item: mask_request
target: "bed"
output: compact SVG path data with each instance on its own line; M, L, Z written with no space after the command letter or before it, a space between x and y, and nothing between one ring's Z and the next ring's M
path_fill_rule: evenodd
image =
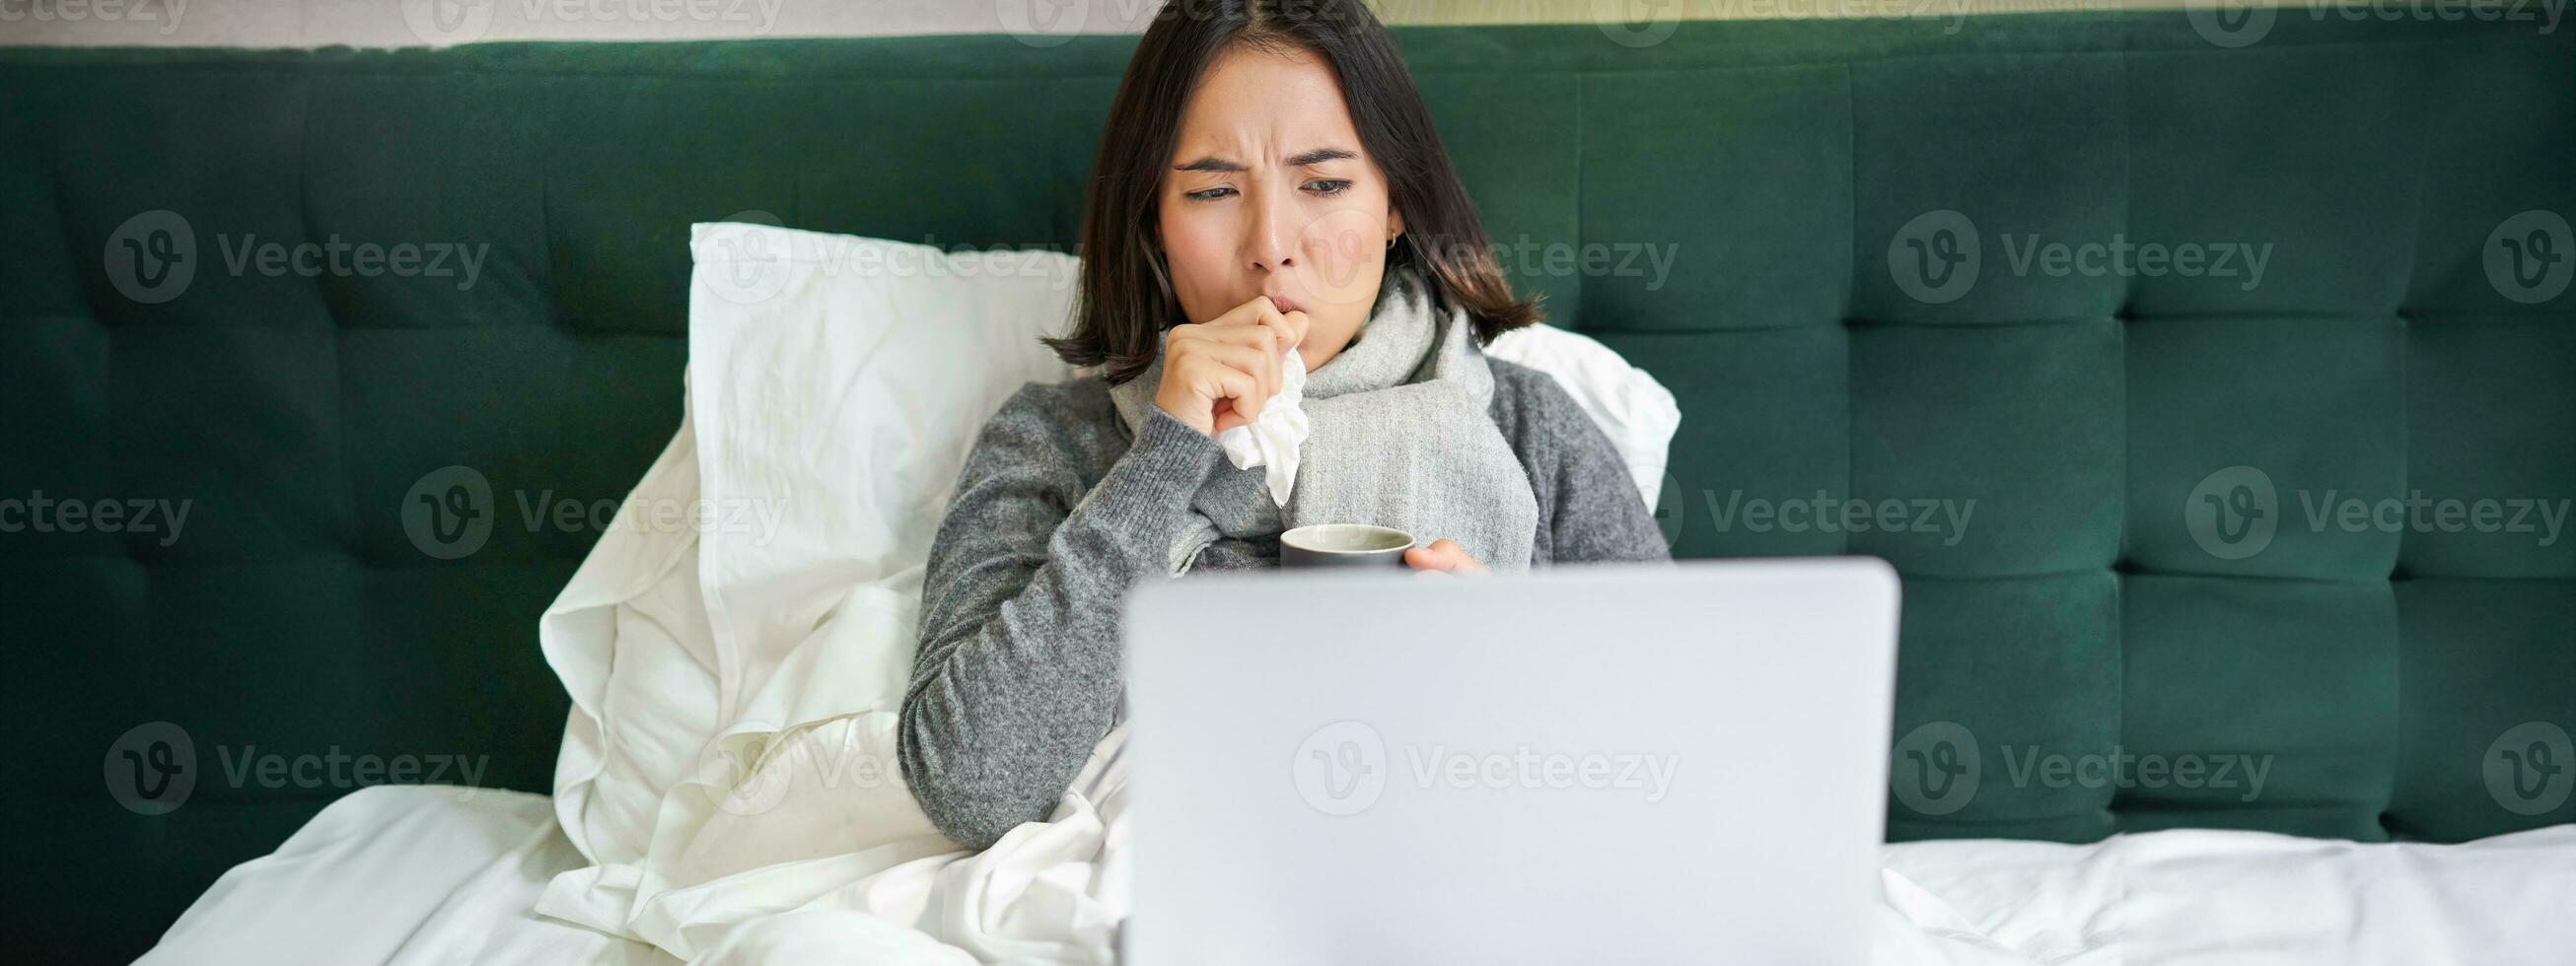
M2260 832L2181 830L2126 834L2087 844L1960 839L1885 846L1884 901L1870 931L1873 964L1927 964L2219 964L2330 963L2345 966L2563 963L2576 935L2576 829L2562 825L2453 845L2330 841ZM415 785L372 788L337 801L272 854L230 870L179 920L140 966L215 966L304 962L518 966L645 966L683 962L650 945L605 935L528 912L551 876L581 866L541 795ZM860 912L827 908L760 924L694 960L705 964L976 962L929 933Z
M2108 13L1399 29L1395 33L1491 234L1513 248L1512 282L1670 387L1682 413L1657 511L1678 557L1874 554L1905 577L1896 757L1996 749L1977 794L1892 775L1887 939L2044 961L2426 961L2501 962L2567 945L2568 760L2576 718L2576 541L2512 525L2513 509L2576 501L2576 296L2528 239L2556 244L2576 194L2576 33L2509 18L2228 17L2202 9ZM0 631L13 645L14 796L10 862L52 876L8 912L33 959L208 961L295 923L346 961L456 961L472 946L540 958L651 957L530 915L519 900L566 859L549 803L572 705L536 630L682 421L692 223L751 220L921 243L1070 251L1079 225L1079 185L1133 37L964 36L656 44L475 44L440 50L0 50L0 293L0 494L190 508L184 526L51 528L0 543ZM2257 756L2271 762L2261 796L2228 786L2009 779L2029 748L2056 758ZM1792 501L1975 505L1968 526L1843 529L1757 525L1739 507ZM408 273L262 271L241 252L339 241L414 252ZM2232 245L2231 271L2084 271L2114 245ZM959 935L819 913L760 942L834 934L952 945ZM1907 272L1943 231L1986 242L1972 283ZM489 526L457 544L434 512L454 492ZM374 762L374 775L290 767L333 757ZM476 795L423 786L430 760ZM2462 515L2409 523L2413 499Z

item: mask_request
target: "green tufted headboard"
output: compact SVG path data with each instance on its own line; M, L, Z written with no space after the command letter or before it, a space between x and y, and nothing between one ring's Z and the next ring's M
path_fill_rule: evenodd
M2576 293L2564 291L2576 197L2576 42L2531 23L2356 23L2290 9L2251 45L2217 46L2182 12L1911 21L1687 23L1662 40L1585 25L1398 30L1399 39L1516 284L1546 294L1555 323L1593 333L1660 377L1686 410L1660 512L1681 556L1875 553L1907 576L1890 836L2082 839L2185 824L2352 838L2458 840L2575 819L2566 753L2539 767L2576 727L2576 536L2539 528L2576 496ZM533 623L678 421L690 223L766 211L793 226L943 244L1071 247L1098 125L1134 38L1090 37L1043 49L1002 36L644 45L494 44L436 52L0 51L0 501L0 573L0 637L8 647L12 875L39 883L7 913L46 961L121 959L139 951L225 867L265 852L362 776L329 755L543 792L567 704L536 650ZM493 526L469 554L421 526L417 497L446 494L456 465L481 475ZM139 784L175 750L195 763L184 803L163 815Z

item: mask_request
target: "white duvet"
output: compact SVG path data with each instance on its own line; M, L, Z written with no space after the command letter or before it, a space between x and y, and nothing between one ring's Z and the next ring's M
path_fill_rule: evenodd
M2314 963L2323 966L2565 966L2576 933L2576 826L2558 826L2459 845L2359 844L2244 832L2177 831L2121 836L2087 846L1971 839L1886 846L1885 901L1871 933L1873 964L2096 964L2114 966ZM348 964L535 966L651 966L685 961L648 945L536 915L529 909L552 877L581 865L543 796L452 788L384 786L355 793L335 803L271 855L232 869L170 929L145 966ZM907 862L813 903L709 931L698 964L971 963L976 955L914 927L937 917L985 915L991 921L1048 919L1076 894L1124 894L1108 881L1116 861L1029 862L1010 890L960 853ZM1083 776L1107 806L1062 829L1028 826L1012 855L1080 856L1092 841L1116 843L1123 820L1105 767ZM1036 946L984 950L990 958L1048 961L1078 950ZM1618 937L1603 937L1605 958L1615 958Z
M699 284L692 286L689 383L682 426L539 625L541 646L574 702L555 776L554 820L583 863L557 871L533 904L536 913L691 961L714 962L820 931L860 929L982 959L1106 960L1124 913L1123 889L1112 887L1117 837L1098 814L1119 784L1076 783L1049 825L1026 827L980 855L958 852L921 813L900 774L895 731L912 655L922 567L941 507L977 428L1010 390L1032 379L1061 377L1063 368L1032 339L975 324L975 318L1044 319L1063 296L1045 278L978 273L847 276L824 270L821 247L741 244L719 227L701 226Z

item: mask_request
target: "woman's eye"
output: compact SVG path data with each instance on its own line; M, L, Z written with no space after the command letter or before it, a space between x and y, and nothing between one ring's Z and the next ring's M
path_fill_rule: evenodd
M1348 189L1352 185L1351 181L1342 179L1322 180L1310 183L1310 189L1327 197L1339 195Z
M1232 187L1220 186L1186 193L1185 197L1195 200L1204 201L1216 200L1233 192Z

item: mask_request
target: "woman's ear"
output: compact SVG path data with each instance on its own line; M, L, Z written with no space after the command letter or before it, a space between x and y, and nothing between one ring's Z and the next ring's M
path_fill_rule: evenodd
M1399 236L1404 232L1403 218L1400 212L1391 203L1388 214L1388 229L1390 241Z

